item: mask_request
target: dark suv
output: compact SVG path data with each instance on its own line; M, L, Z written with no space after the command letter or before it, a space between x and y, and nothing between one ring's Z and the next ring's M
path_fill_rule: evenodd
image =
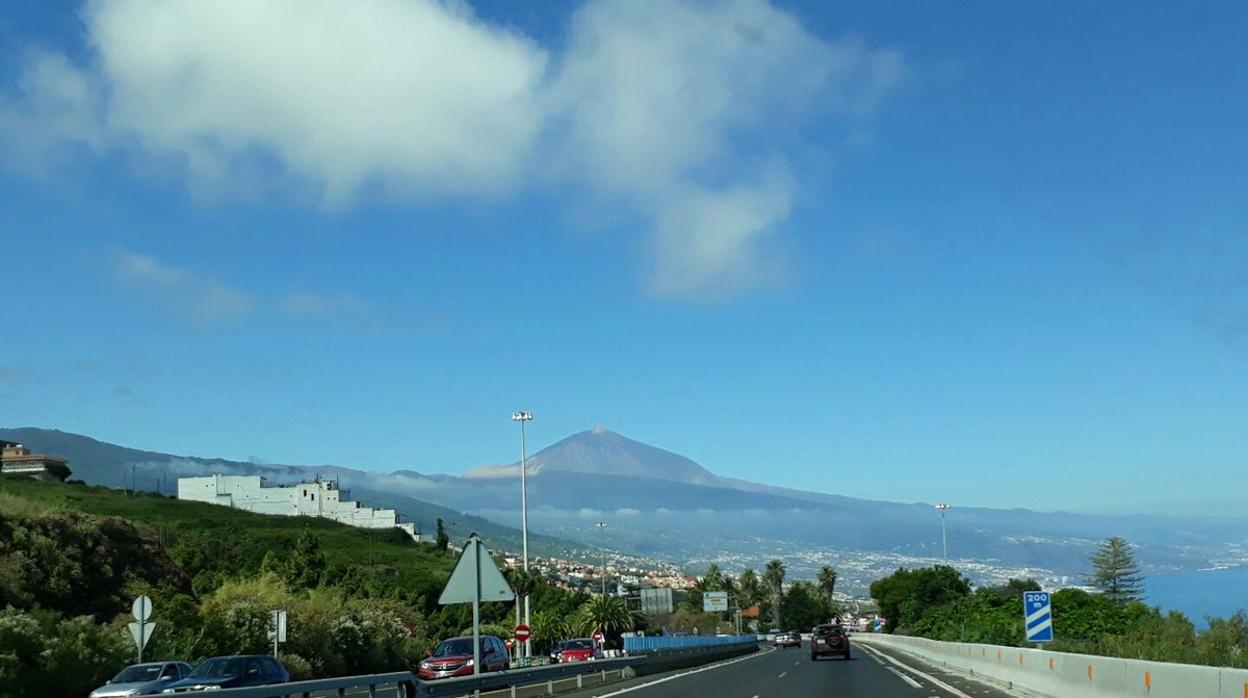
M814 627L811 645L811 660L815 661L824 656L833 655L838 655L846 660L850 659L850 652L849 641L846 631L838 624L826 624Z
M235 655L209 658L200 663L187 677L169 684L163 689L162 693L174 693L207 691L228 688L259 686L285 683L289 682L289 676L285 668L274 657L266 655Z

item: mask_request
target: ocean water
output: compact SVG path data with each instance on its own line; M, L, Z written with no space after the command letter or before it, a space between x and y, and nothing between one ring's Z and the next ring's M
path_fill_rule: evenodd
M1148 576L1145 580L1145 602L1151 606L1158 606L1165 610L1180 610L1199 627L1207 627L1206 616L1225 617L1241 609L1248 610L1248 567L1232 567L1225 569L1198 571Z

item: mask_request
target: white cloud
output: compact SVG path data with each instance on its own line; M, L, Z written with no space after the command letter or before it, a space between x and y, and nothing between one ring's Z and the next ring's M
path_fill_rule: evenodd
M141 297L174 316L195 325L209 326L233 322L245 318L254 312L258 304L256 297L216 281L199 276L182 269L168 265L153 257L121 250L115 254L112 261L113 278L122 286L138 293Z
M625 2L590 0L573 13L566 46L551 50L518 33L486 23L459 2L427 0L286 0L207 4L190 0L99 0L83 10L91 59L78 68L59 56L35 54L16 98L0 104L0 141L28 144L8 158L26 158L51 144L67 142L183 164L196 193L295 189L310 193L326 207L345 207L362 197L415 198L446 196L475 200L538 184L591 193L610 205L621 205L649 221L650 291L663 296L721 295L784 278L785 265L775 246L799 192L789 153L806 145L806 129L835 119L862 120L902 75L901 55L868 47L858 40L829 41L812 34L794 17L763 0Z
M464 6L426 1L384 0L333 2L326 0L274 0L240 3L119 1L90 3L84 16L103 74L110 84L109 125L118 132L133 135L147 149L184 158L192 177L215 187L228 178L261 166L262 158L274 157L285 172L320 187L329 205L345 205L371 184L394 194L492 190L506 185L516 174L542 118L534 90L544 71L545 53L529 39L477 22Z
M260 312L292 318L317 320L325 318L371 323L378 319L380 313L371 304L354 296L344 294L332 295L298 292L281 296L265 297L237 288L195 272L168 264L152 256L122 250L114 253L110 261L113 280L122 287L136 293L139 297L178 319L193 325L206 327L229 324L246 319Z

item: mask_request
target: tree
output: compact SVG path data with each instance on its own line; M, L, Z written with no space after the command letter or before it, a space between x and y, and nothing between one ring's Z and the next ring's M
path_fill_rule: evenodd
M620 597L596 596L590 598L582 605L577 614L577 618L580 629L585 632L601 631L605 634L611 631L630 631L634 626L634 619L632 614L627 608L625 601Z
M837 572L830 566L823 566L819 571L817 576L819 588L830 605L833 601L833 595L838 578Z
M54 476L59 482L64 482L72 475L72 471L66 464L52 461L45 464L45 469L49 475Z
M1127 541L1119 537L1111 537L1104 542L1090 558L1093 566L1093 573L1088 581L1092 585L1100 589L1107 598L1120 605L1143 598L1143 576Z
M449 546L450 539L445 530L444 523L442 518L438 518L436 525L436 544L439 550L446 552Z
M831 604L818 587L808 581L795 581L784 595L781 606L784 627L808 628L828 622L833 612Z
M309 531L304 530L297 538L291 552L286 562L286 579L294 588L313 589L319 585L327 567L326 559L321 549L320 539Z
M755 571L751 568L748 568L743 571L738 580L737 587L737 596L739 605L742 609L749 608L761 602L763 595L760 581Z
M773 559L767 563L763 577L771 595L772 614L775 627L781 628L781 612L783 581L787 570L783 562L778 559Z
M870 587L870 595L875 599L886 621L887 632L893 632L899 627L910 628L927 614L970 593L970 582L953 568L946 565L937 565L932 567L912 570L900 569L888 577L873 582Z

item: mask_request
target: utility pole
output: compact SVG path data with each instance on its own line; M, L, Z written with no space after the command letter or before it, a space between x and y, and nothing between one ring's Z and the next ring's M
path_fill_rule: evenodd
M527 454L525 428L525 423L533 419L532 413L521 411L513 412L512 420L520 423L521 437L521 493L522 515L522 539L523 557L522 564L526 577L529 571L528 537L527 530ZM530 596L527 592L524 596L524 625L530 625ZM531 639L525 639L524 644L524 657L531 657Z
M946 526L946 514L947 510L951 509L953 505L941 502L934 506L940 512L941 516L943 554L943 558L946 563L948 562L947 527Z
M602 581L602 593L604 597L606 596L607 574L607 551L605 537L605 528L607 527L607 523L599 520L595 525L603 534L602 539L602 554L603 558Z

